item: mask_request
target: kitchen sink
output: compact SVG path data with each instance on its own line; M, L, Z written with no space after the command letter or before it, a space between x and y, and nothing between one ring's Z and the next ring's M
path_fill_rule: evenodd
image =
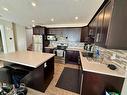
M99 64L104 63L106 63L102 60L104 59L98 58L96 58L94 57L92 52L81 52L83 57L87 58L87 60L91 63Z
M92 59L93 55L93 52L81 52L83 57L91 57Z
M107 67L112 70L116 70L118 68L113 64L108 64Z

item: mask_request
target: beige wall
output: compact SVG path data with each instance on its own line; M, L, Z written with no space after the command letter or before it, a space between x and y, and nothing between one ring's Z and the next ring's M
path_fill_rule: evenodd
M22 25L16 24L14 22L13 27L14 31L15 43L16 51L26 51L27 50L26 41L26 35L25 26L20 26Z
M26 37L25 26L24 26L17 24L7 21L3 20L0 19L0 25L3 25L5 29L4 28L5 32L5 36L7 49L7 52L15 52L15 50L22 51L28 50L26 48ZM9 39L12 38L11 40Z
M12 23L7 21L3 20L0 19L0 26L1 24L4 28L4 31L5 35L6 43L5 43L7 47L6 48L7 50L5 51L10 52L15 52L14 38L13 32ZM13 39L10 39L11 38Z

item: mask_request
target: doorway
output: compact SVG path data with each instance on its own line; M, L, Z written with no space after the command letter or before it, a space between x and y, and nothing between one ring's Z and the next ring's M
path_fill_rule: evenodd
M3 53L3 47L2 38L1 29L0 31L0 53Z
M0 25L0 53L7 53L7 44L6 41L7 43L5 33L5 29L3 25Z

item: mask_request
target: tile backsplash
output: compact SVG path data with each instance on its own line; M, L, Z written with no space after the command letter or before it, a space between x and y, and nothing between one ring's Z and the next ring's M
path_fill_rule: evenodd
M118 65L125 69L127 69L127 50L122 50L110 49L100 48L100 52L101 56L102 56L108 59L109 60L111 60ZM114 57L115 57L115 58L114 59Z
M80 40L81 32L81 28L59 28L57 29L51 29L49 30L50 34L54 34L56 36L57 40L58 41L50 41L50 46L52 46L56 47L58 45L63 44L68 46L69 47L73 47L71 48L75 47L79 47L83 48L84 47L84 43L81 43Z
M75 42L63 41L50 41L50 45L48 46L52 46L57 47L55 46L62 44L60 43L64 44L68 46L68 48L74 48L78 47L83 48L84 47L84 43L79 42Z

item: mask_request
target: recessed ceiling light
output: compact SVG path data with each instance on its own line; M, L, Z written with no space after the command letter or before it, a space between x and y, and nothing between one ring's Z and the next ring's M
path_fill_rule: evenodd
M37 3L32 2L32 4L31 2L32 6L34 6L35 8L36 4Z
M52 18L51 21L54 22L54 18Z
M36 20L32 20L33 24L35 21Z
M33 24L32 27L35 27L35 24Z
M78 17L76 15L75 20L78 20Z
M8 8L4 7L3 10L8 11Z

